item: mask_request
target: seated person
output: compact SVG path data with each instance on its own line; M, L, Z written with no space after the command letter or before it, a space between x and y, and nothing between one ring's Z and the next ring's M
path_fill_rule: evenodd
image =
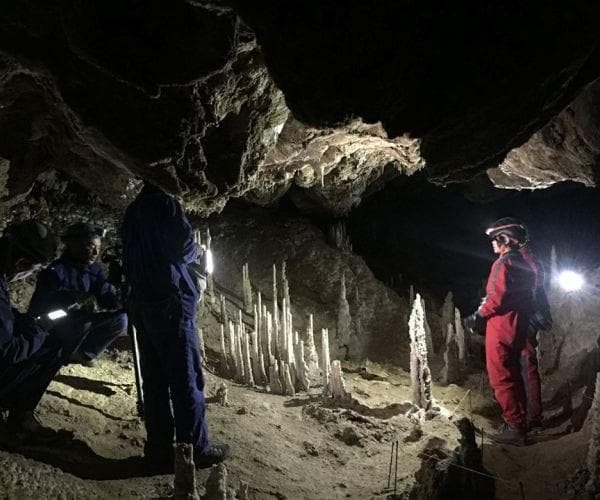
M115 287L109 283L96 261L100 253L102 230L93 224L79 222L69 227L62 238L65 244L63 255L39 274L36 288L31 300L29 311L33 316L39 316L52 311L60 309L68 312L67 316L56 320L51 332L59 337L72 362L80 363L86 366L94 366L95 360L117 337L126 332L127 326L127 317L117 296ZM94 299L104 311L94 312Z
M33 412L51 381L62 365L62 355L61 344L57 338L49 335L34 322L33 318L11 308L7 284L27 277L36 269L47 263L56 257L56 239L47 226L35 220L29 220L24 222L8 225L0 239L0 407L3 412L9 411L5 429L9 437L32 439L50 437L54 432L41 426L35 417Z

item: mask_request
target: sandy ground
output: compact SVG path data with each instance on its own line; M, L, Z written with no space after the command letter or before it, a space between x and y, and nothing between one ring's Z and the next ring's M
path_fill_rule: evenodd
M452 421L463 415L473 418L477 426L490 430L499 417L486 380L476 372L463 386L434 387L432 394L447 415L417 425L404 415L405 406L400 403L410 398L410 380L403 370L371 364L347 366L346 377L347 387L361 404L359 412L338 408L320 396L320 389L294 397L277 396L225 380L229 388L228 406L221 406L212 398L224 379L214 374L216 353L209 350L209 366L207 371L208 421L213 441L230 443L233 453L226 464L234 485L240 481L247 482L254 498L326 499L343 498L386 498L391 442L400 440L400 448L397 486L400 497L407 497L414 483L414 473L422 464L418 455L432 438L444 443L449 450L455 449L458 433ZM124 498L137 497L158 498L172 496L172 475L145 477L138 461L144 438L144 427L135 414L135 391L129 351L114 349L103 356L95 369L72 365L63 368L43 399L38 410L41 421L52 428L72 430L75 438L50 448L1 446L13 452L0 451L0 490L6 498ZM587 450L585 430L577 434L546 436L538 439L539 443L521 448L495 446L485 439L484 462L488 470L497 477L497 499L521 498L519 480L523 483L525 498L578 498L564 481L581 467ZM197 471L198 482L203 484L209 471ZM419 438L415 427L420 427L423 435Z

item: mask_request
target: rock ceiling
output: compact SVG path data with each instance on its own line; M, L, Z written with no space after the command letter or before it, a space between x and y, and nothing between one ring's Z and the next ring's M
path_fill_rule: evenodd
M146 178L183 197L187 207L204 213L221 209L231 197L240 197L265 206L288 192L298 206L342 215L389 178L423 169L435 183L461 182L485 171L498 187L535 188L570 178L589 185L596 184L600 146L600 84L587 85L600 75L599 10L595 3L572 2L560 9L488 4L439 6L432 2L350 2L344 5L314 1L292 2L124 1L24 0L5 6L0 14L0 175L3 201L13 200L27 192L42 173L52 171L115 206L123 205L137 189L135 179Z

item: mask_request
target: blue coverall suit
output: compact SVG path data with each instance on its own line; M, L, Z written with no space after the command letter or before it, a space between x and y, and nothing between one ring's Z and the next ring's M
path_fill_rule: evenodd
M193 240L193 231L178 201L153 185L146 184L138 196L127 209L122 227L124 271L131 288L129 307L130 317L139 334L141 364L145 402L145 424L147 432L145 455L159 457L172 450L174 427L177 442L194 444L195 453L205 453L211 448L205 417L204 383L199 345L195 324L195 315L200 293L188 270L188 265L197 258L197 247Z
M29 315L21 314L11 308L6 279L0 276L0 407L11 410L24 411L34 410L46 389L62 364L62 354L61 345L59 341L37 326Z
M78 352L88 359L95 359L119 336L127 331L127 315L123 312L114 287L108 282L99 264L93 263L81 268L77 267L64 255L39 274L35 291L30 302L29 311L32 316L38 316L57 309L65 309L79 299L82 294L94 294L99 306L110 310L103 312L88 312L76 310L70 311L67 317L56 320L52 332L60 338L66 352L70 355Z

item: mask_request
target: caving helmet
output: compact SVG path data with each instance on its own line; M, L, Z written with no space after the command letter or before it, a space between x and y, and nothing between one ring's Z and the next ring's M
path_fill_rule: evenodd
M508 242L522 246L526 244L528 240L528 232L526 226L518 219L511 217L506 217L497 220L486 229L485 233L492 241L503 235L508 238Z
M47 225L35 219L31 219L20 222L16 222L8 225L4 231L3 235L14 245L25 258L35 264L45 264L51 261L56 257L57 247L57 241L55 236Z

